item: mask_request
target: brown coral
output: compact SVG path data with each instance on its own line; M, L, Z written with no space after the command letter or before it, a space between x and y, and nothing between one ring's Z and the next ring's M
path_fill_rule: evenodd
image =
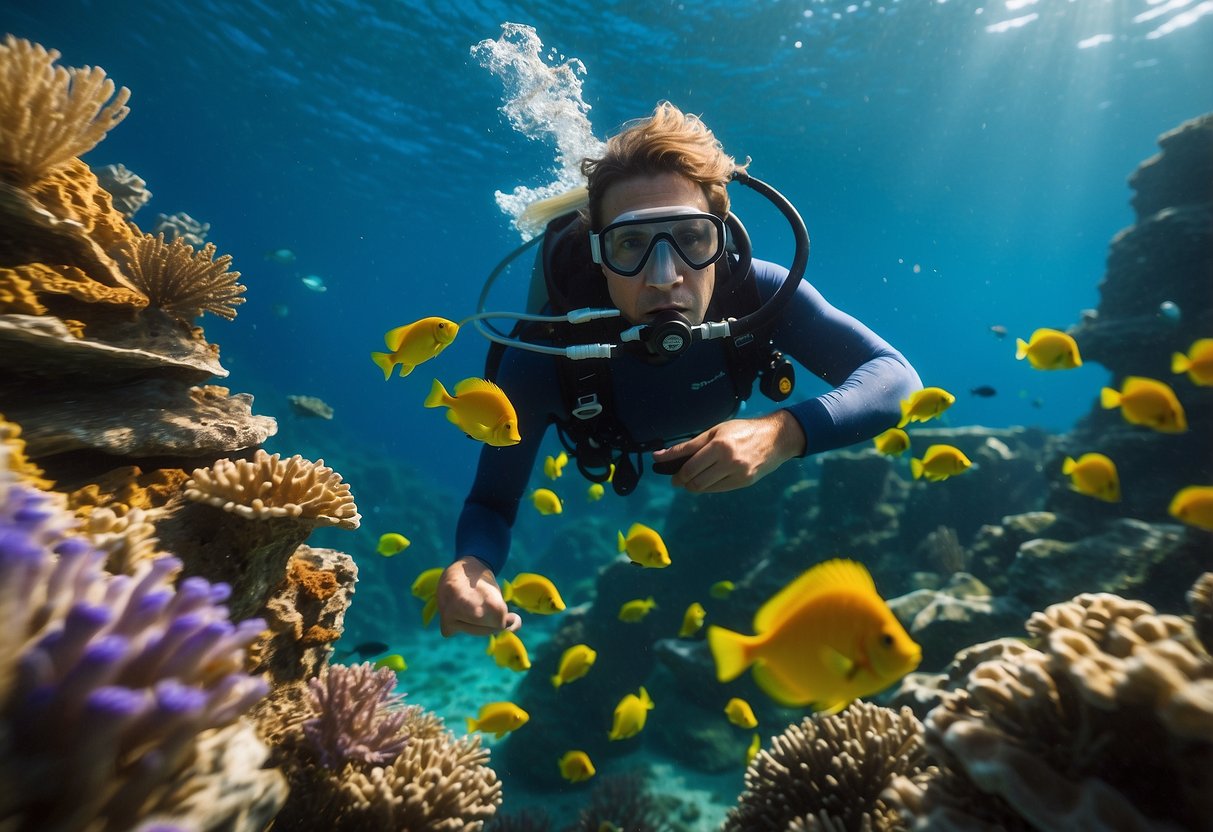
M1213 653L1213 572L1205 572L1195 583L1188 593L1187 598L1191 612L1194 618L1194 629L1204 646L1207 652Z
M322 458L314 463L296 455L282 461L279 454L271 455L259 449L252 461L221 459L210 469L196 469L186 485L185 495L188 499L213 505L248 519L290 517L317 525L333 525L349 529L357 529L361 519L349 487L334 470L324 465Z
M148 299L151 306L161 309L183 320L190 321L208 311L231 321L236 315L235 307L245 302L241 296L247 288L236 282L241 273L228 271L232 256L224 255L215 260L215 246L209 242L198 252L180 239L166 244L163 234L143 235L126 245L123 250L123 256L132 282Z
M21 426L15 423L6 421L0 413L0 446L6 450L6 469L11 471L20 479L39 489L48 490L54 485L53 481L45 479L41 469L28 460L25 453L25 442L21 438Z
M37 181L56 167L92 148L130 112L125 105L131 92L125 87L118 89L102 69L90 67L68 69L54 65L60 53L9 34L0 45L0 156L0 177L21 186Z

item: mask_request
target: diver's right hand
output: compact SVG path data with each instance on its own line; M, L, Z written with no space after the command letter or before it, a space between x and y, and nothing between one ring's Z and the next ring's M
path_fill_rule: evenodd
M478 558L467 556L458 559L445 569L438 582L436 597L442 636L448 637L458 633L477 635L490 635L506 630L515 631L522 625L521 617L508 609L492 570Z

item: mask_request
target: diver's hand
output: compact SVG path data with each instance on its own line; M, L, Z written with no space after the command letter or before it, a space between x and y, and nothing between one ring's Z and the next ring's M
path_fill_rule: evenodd
M490 635L505 630L516 631L522 624L519 614L509 611L492 570L480 560L470 555L457 560L445 569L438 582L436 596L442 636L447 637L459 633L468 633L474 635Z
M673 485L695 493L719 493L749 486L776 469L785 461L804 452L805 436L799 424L787 410L780 410L758 418L726 421L689 440L653 453L654 462L668 463L680 459L684 462L671 479Z

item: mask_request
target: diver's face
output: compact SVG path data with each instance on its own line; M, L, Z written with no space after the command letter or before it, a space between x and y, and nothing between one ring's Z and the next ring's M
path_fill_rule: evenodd
M693 326L703 323L715 284L715 263L703 269L693 269L663 240L649 259L640 273L634 276L622 276L602 265L612 302L632 325L650 322L659 312L674 310L686 317ZM609 223L624 213L663 206L692 206L709 213L707 200L699 184L678 174L665 173L654 176L626 179L612 185L603 195L602 214L605 223Z

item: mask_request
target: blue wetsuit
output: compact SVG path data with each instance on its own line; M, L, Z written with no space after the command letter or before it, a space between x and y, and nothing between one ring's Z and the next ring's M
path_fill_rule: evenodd
M856 319L831 306L813 286L803 279L770 335L776 347L835 388L829 392L787 408L804 430L806 455L849 445L872 437L899 421L900 402L922 386L917 373L900 353ZM483 447L475 478L456 529L456 558L473 554L498 574L507 559L513 522L550 421L567 418L556 361L567 360L516 348L506 348L496 380L515 405L522 442L509 447ZM637 443L692 437L736 415L735 387L728 377L724 341L699 341L675 361L657 366L626 354L611 360L616 415ZM760 297L765 301L777 291L788 271L781 266L754 258L753 269Z

